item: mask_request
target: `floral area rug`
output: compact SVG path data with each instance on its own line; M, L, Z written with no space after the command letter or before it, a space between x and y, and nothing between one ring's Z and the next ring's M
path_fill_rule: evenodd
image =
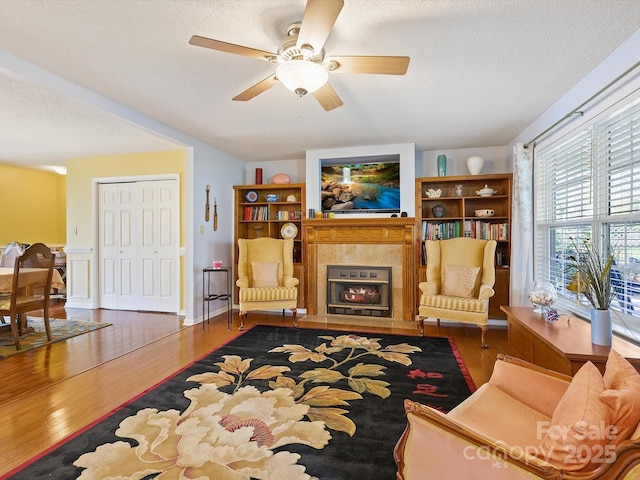
M129 479L268 480L345 480L349 479L394 480L397 472L392 452L407 423L402 401L407 397L446 412L468 397L475 388L450 339L331 331L258 325L37 459L9 478L26 479L42 478L95 480L109 478Z
M17 350L13 342L13 338L10 332L8 324L9 318L6 319L6 327L2 327L7 331L6 336L0 338L0 359L14 354L19 353L43 346L48 343L43 319L36 317L28 317L28 326L34 328L33 332L25 334L20 337L21 350ZM95 330L112 325L107 323L61 319L54 319L50 318L50 324L52 336L52 342L56 342L80 335Z

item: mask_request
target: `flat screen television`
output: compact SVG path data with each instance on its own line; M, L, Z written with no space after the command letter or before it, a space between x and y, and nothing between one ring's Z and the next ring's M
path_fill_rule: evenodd
M321 159L320 167L321 171L320 201L322 213L332 212L340 214L359 213L400 213L400 158L398 154L384 157L370 157L335 159Z

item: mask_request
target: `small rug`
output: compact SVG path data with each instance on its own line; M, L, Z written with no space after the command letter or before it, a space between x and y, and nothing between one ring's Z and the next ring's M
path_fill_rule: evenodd
M0 359L14 354L19 353L43 346L48 343L43 319L36 317L28 317L28 326L34 328L34 332L26 334L20 337L21 350L17 350L13 342L13 338L9 329L7 335L0 338ZM112 324L108 323L62 319L50 319L50 324L52 336L52 342L56 342L80 335L88 332L106 327ZM7 321L7 328L8 330L8 318Z
M355 333L258 325L133 400L114 412L13 472L12 480L41 478L95 480L108 478L230 480L346 480L351 479L394 480L397 472L392 452L407 423L402 401L408 398L447 412L469 396L475 387L451 339L383 334Z

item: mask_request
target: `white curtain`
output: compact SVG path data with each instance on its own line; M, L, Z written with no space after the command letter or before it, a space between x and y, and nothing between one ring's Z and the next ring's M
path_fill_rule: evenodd
M513 199L511 252L510 279L511 288L510 297L510 306L531 306L527 296L528 290L533 280L533 152L531 148L524 148L523 144L519 143L513 147L514 163L514 186Z

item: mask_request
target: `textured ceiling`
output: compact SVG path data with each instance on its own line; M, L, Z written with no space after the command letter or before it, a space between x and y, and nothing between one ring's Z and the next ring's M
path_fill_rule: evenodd
M288 24L303 17L305 0L1 0L0 5L0 50L19 58L242 159L252 161L303 158L305 150L353 145L414 142L419 150L427 150L506 145L640 27L640 2L636 0L347 0L325 45L326 55L405 55L412 58L406 76L331 74L329 81L345 105L326 113L311 95L299 99L279 84L248 102L232 102L231 98L275 71L275 66L258 60L192 46L187 43L193 34L274 52ZM65 158L177 148L171 142L85 104L13 75L0 63L0 163L41 165L62 164Z

